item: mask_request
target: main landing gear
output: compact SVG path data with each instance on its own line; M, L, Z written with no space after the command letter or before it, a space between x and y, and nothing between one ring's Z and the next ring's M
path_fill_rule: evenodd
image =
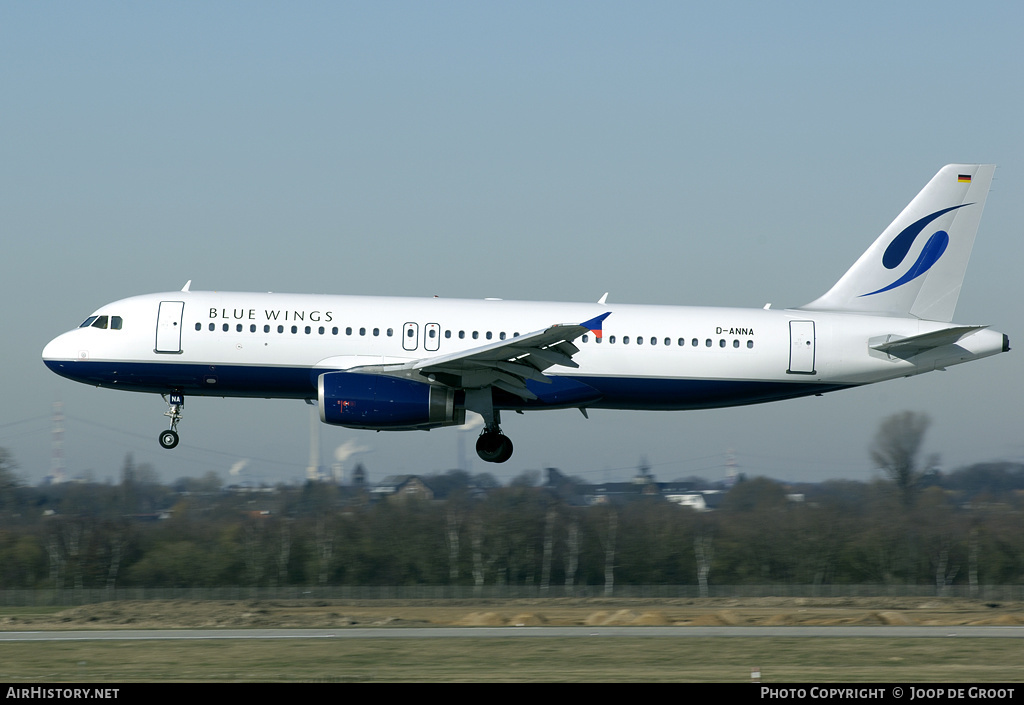
M484 420L484 429L476 442L476 450L480 458L486 462L503 463L511 458L513 451L513 445L511 440L500 431L500 412L493 407L492 392L489 387L478 389L471 389L466 391L466 408L480 414Z
M160 433L158 438L161 446L165 449L172 449L178 445L179 441L179 437L176 428L183 416L182 411L184 404L184 398L182 393L172 393L169 395L162 395L165 400L168 404L168 410L164 415L170 418L170 428Z
M476 445L476 449L480 458L487 462L504 463L513 455L513 442L496 427L492 430L485 429L478 438Z

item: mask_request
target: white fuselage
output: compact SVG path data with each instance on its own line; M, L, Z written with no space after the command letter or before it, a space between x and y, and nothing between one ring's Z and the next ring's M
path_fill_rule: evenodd
M816 311L579 303L181 291L132 297L103 306L92 315L107 326L85 325L54 338L43 351L44 362L57 373L86 384L137 391L217 396L315 399L318 376L324 372L409 362L467 350L560 324L576 324L609 312L600 341L592 334L575 339L577 368L554 366L543 374L583 381L598 393L564 404L497 395L494 404L501 408L556 408L568 406L629 409L689 409L739 405L808 395L920 373L999 353L1007 348L1002 334L982 329L957 341L902 359L871 348L872 344L948 329L951 324L910 318Z

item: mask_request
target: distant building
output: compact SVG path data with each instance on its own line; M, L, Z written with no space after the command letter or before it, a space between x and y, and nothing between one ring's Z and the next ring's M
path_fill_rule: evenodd
M591 506L625 502L645 497L658 497L685 506L689 506L698 511L709 511L717 509L724 494L721 490L697 488L692 483L680 482L657 482L652 474L645 469L640 472L630 482L614 482L595 484L576 483L554 468L548 468L545 488L570 505L579 506Z
M430 500L434 498L433 490L417 475L392 475L385 478L370 491L374 498L405 499L411 498Z
M724 493L719 490L704 490L700 491L676 493L667 493L663 495L665 499L671 502L690 507L701 512L711 511L718 508Z

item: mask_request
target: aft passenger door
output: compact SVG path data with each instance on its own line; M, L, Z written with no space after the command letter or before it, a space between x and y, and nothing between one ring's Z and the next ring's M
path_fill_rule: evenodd
M790 335L791 339L789 369L786 371L791 374L815 374L815 330L813 321L790 321Z
M176 301L164 301L159 303L157 323L155 352L174 354L181 353L181 333L184 302Z

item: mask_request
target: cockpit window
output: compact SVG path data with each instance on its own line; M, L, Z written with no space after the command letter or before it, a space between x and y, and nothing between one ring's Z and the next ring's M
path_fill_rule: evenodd
M122 330L123 318L119 316L104 316L89 316L78 328L93 327L103 329Z

